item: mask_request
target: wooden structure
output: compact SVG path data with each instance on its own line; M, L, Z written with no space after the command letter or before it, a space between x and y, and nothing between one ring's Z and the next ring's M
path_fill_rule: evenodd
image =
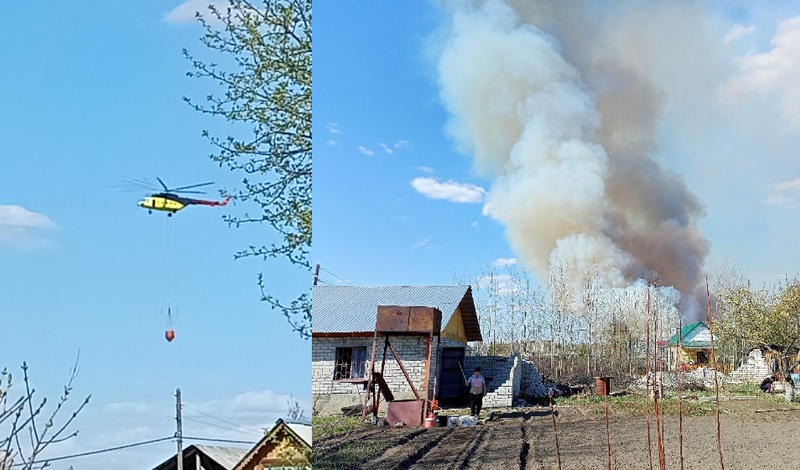
M377 317L372 346L370 364L371 369L367 381L367 392L362 411L362 419L370 409L376 419L382 395L388 403L387 420L403 421L407 425L421 425L424 417L431 408L431 392L436 392L435 377L433 390L429 390L434 335L440 341L442 312L434 307L386 306L377 306ZM424 387L423 395L418 391L402 363L390 340L390 336L427 336L427 352L423 367L424 371L422 383ZM387 351L391 351L399 367L417 399L396 401L383 376L386 362ZM380 371L376 371L375 358L379 333L384 337L384 343ZM439 347L437 342L437 352Z
M242 458L232 470L268 470L272 468L281 469L289 468L296 469L311 469L311 425L288 422L279 419L275 426Z

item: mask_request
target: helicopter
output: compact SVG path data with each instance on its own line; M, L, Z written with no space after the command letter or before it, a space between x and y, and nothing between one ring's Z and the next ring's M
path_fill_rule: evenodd
M190 205L222 206L226 206L231 198L228 197L222 201L215 201L196 199L181 196L184 194L205 194L201 191L191 190L213 184L213 182L203 183L174 188L170 189L159 177L156 178L163 188L163 192L153 194L145 198L138 202L138 206L147 209L151 215L153 210L164 211L170 217L175 213Z

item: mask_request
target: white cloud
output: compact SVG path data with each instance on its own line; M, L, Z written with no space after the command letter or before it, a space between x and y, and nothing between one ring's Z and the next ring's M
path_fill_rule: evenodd
M477 228L479 226L477 221L475 221L470 224L473 227Z
M481 187L467 183L459 183L452 180L441 182L438 179L425 177L419 177L411 180L411 185L420 193L432 199L445 199L453 202L466 203L478 203L482 202L486 191Z
M787 205L795 202L795 197L779 197L775 196L764 200L764 203L768 205Z
M362 146L359 146L358 148L360 152L368 156L373 156L374 154L374 152Z
M505 274L492 276L484 276L478 279L476 287L481 289L492 288L496 289L497 293L500 295L507 295L516 292L517 290L514 286L514 282L512 276Z
M422 248L431 249L431 247L429 244L429 239L424 239L422 240L417 242L412 246L415 248Z
M392 154L393 154L393 150L390 148L384 143L380 143L380 145L387 153Z
M19 248L30 249L44 246L49 244L42 235L41 231L55 229L56 225L51 219L44 215L29 210L17 205L0 205L0 243Z
M751 25L746 27L739 24L735 24L726 34L723 39L723 43L727 44L755 31L755 27Z
M498 258L495 262L491 263L495 266L498 267L503 267L513 265L517 263L517 259L515 258Z
M331 133L338 134L342 134L342 131L338 129L338 124L334 122L327 124L327 128Z
M436 171L432 168L424 166L420 166L415 168L416 170L421 171L425 173L432 173Z
M796 179L770 184L760 189L760 191L767 191L770 193L768 197L762 201L763 203L769 205L789 205L796 202L796 197L786 194L793 192L800 192L800 178Z
M732 79L723 88L731 100L736 101L746 97L752 92L764 94L777 90L779 98L778 105L781 109L783 117L793 131L800 131L800 60L796 59L800 56L800 15L779 22L775 33L770 42L772 49L764 53L752 52L738 58L739 76Z
M334 140L328 140L327 143L330 146L334 146L338 143Z
M394 144L395 148L397 148L410 147L410 143L408 141L404 140L400 140Z
M213 5L219 13L224 15L227 9L231 5L229 1L212 0L187 0L173 9L166 15L165 20L170 23L193 23L197 21L196 15L198 12L205 18L210 21L218 21L209 9L209 5Z
M0 230L4 227L41 228L52 228L56 226L51 219L44 215L30 211L18 205L0 205Z
M793 180L777 183L772 184L768 186L768 188L777 191L783 191L795 189L800 189L800 178L798 178Z

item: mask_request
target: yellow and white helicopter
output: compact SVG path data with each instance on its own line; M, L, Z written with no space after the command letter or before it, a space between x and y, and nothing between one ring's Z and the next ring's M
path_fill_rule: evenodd
M184 194L205 194L201 191L191 190L201 187L213 184L212 182L197 184L170 189L160 178L156 178L163 188L163 192L156 193L144 198L138 202L138 206L147 209L150 214L154 210L167 212L168 217L190 205L222 206L226 206L231 198L229 197L222 201L215 201L196 199L181 196Z

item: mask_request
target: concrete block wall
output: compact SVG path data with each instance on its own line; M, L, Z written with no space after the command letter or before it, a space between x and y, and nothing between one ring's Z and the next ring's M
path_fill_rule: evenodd
M770 371L765 358L760 349L754 349L749 354L742 366L731 372L728 378L730 382L737 383L748 383L759 384L765 377L769 375Z
M514 374L513 372L518 365L519 358L515 355L510 357L498 356L468 356L465 361L465 369L468 375L476 367L481 367L481 372L485 379L493 379L487 382L487 394L483 401L483 406L487 408L500 407L508 407L512 406L514 398L518 395L518 388L515 395L514 382Z

